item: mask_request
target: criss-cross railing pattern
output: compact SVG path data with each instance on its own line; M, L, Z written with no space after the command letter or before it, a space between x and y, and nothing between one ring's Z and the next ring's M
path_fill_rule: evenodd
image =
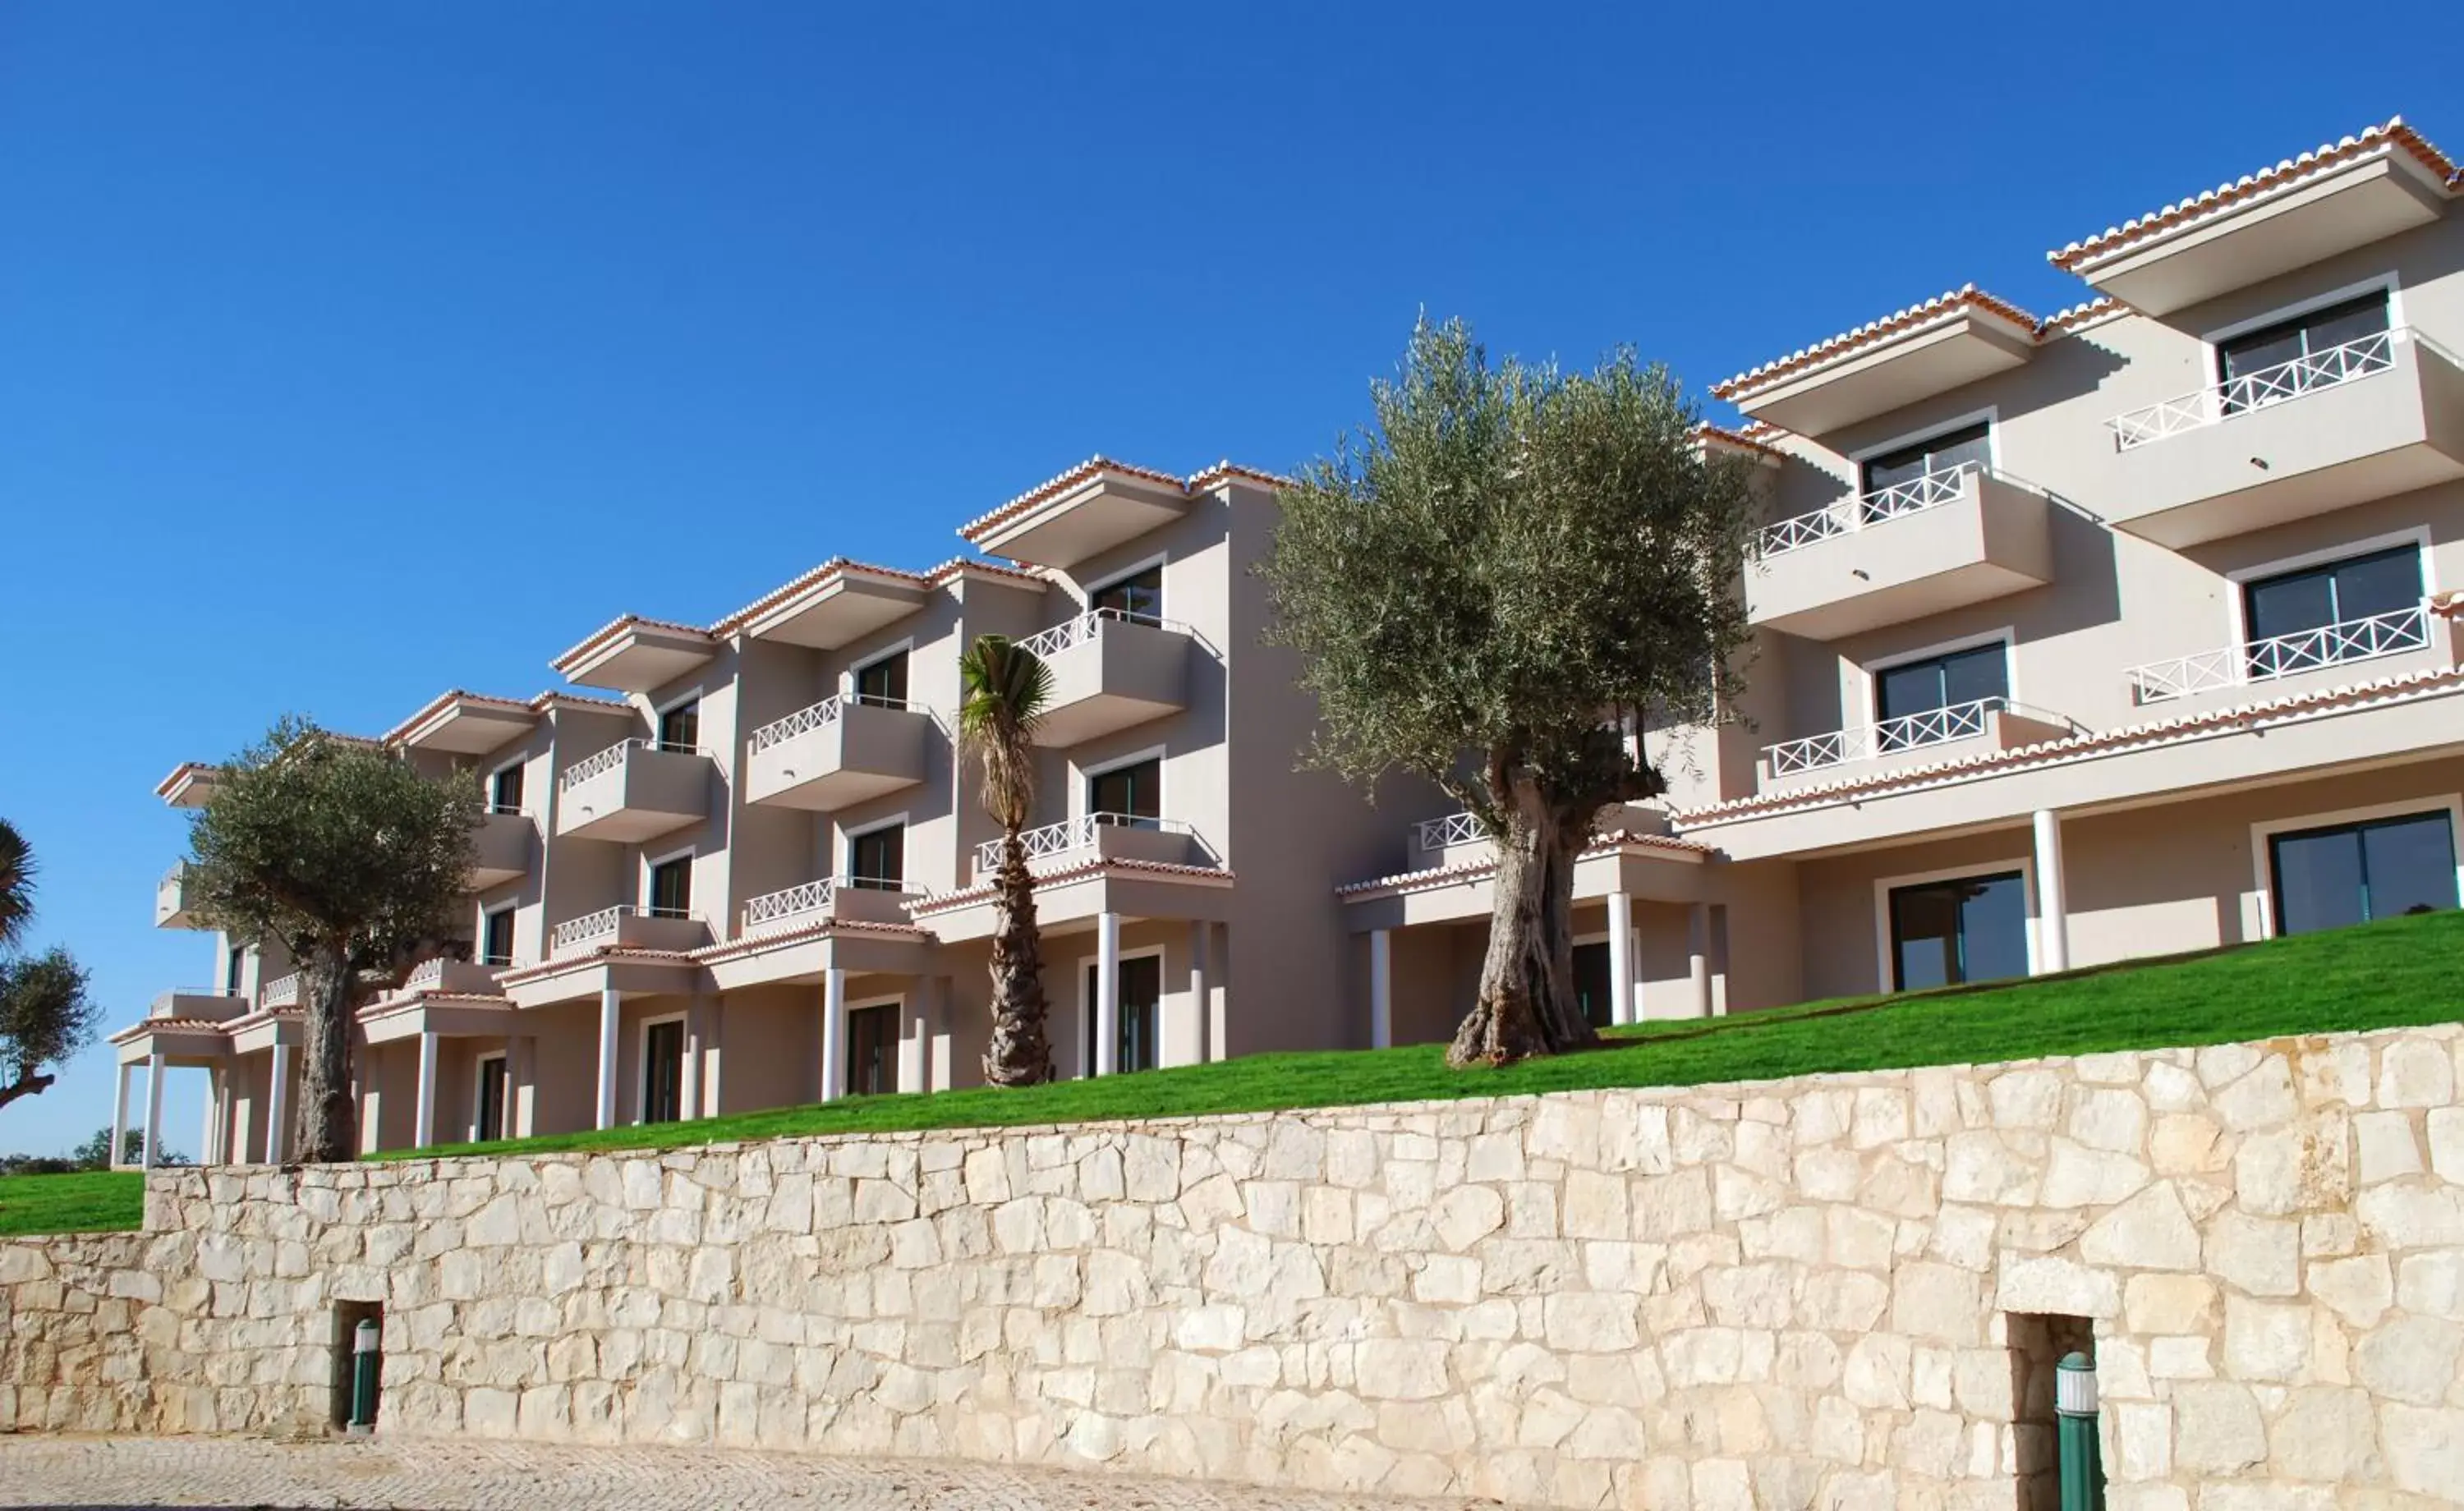
M751 754L756 755L794 737L837 722L843 711L844 702L841 696L833 696L755 730L750 737Z
M2136 703L2145 705L2423 647L2430 644L2428 606L2417 604L2406 608L2132 668L2125 672Z
M1764 526L1756 535L1757 555L1773 556L1880 522L1952 502L1962 496L1969 474L1986 471L1980 464L1969 461L1859 496L1837 500L1824 508Z
M1148 615L1109 608L1089 611L1018 642L1018 647L1041 658L1046 658L1095 638L1105 621L1114 621L1185 632L1186 627L1174 622Z
M561 953L592 939L616 932L624 916L636 909L627 905L619 905L577 917L560 924L552 930L549 942L551 953Z
M2408 329L2397 327L2235 377L2231 380L2114 417L2108 423L2119 449L2128 449L2328 387L2387 370L2393 365L2393 349L2397 340L2414 339Z
M560 791L566 790L621 766L634 749L690 755L706 754L699 747L642 737L627 737L564 769L559 778Z
M1094 813L1023 832L1020 839L1029 863L1094 846L1098 828L1115 826L1185 834L1192 832L1187 824L1179 821L1111 813ZM989 872L1001 865L1001 840L996 839L980 843L975 855L978 871Z
M1882 720L1868 726L1837 731L1768 746L1764 752L1772 777L1818 770L1881 755L1893 754L1980 735L1986 732L1989 713L2012 707L2004 697L1990 697Z
M835 879L825 878L753 898L745 904L744 926L748 931L805 914L818 912L830 907L838 885Z
M260 992L259 1004L262 1011L277 1011L296 1007L301 999L303 982L299 973L293 973L265 983Z
M1476 817L1467 811L1419 821L1416 826L1416 839L1419 848L1424 852L1439 850L1449 845L1475 842L1487 837Z
M446 963L442 956L420 962L411 969L405 979L405 987L409 990L437 987L442 984Z

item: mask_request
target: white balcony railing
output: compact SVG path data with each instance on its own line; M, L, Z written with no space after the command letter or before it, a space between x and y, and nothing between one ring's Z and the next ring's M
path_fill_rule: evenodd
M1096 638L1102 622L1110 620L1187 633L1186 625L1154 616L1114 609L1105 608L1089 611L1020 641L1017 647L1043 659Z
M2126 450L2392 368L2398 341L2424 339L2408 328L2396 327L2236 377L2231 380L2117 416L2107 422L2118 449Z
M300 973L293 973L265 983L260 992L259 1000L260 1010L270 1012L296 1009L301 1002L304 983Z
M1098 829L1109 825L1185 835L1195 832L1180 821L1110 813L1094 813L1023 832L1021 839L1028 864L1095 846ZM980 843L976 853L976 869L980 873L989 873L1000 865L1002 841L996 839Z
M1763 752L1771 777L1789 776L1983 735L1988 732L1990 715L1998 712L2020 713L2055 724L2065 722L2054 716L2033 712L1998 695L1887 719L1866 726L1837 731L1767 746Z
M906 710L912 706L906 701L866 694L849 693L836 695L756 729L749 737L751 754L756 755L794 737L838 722L847 704L853 703L895 710Z
M1418 821L1415 827L1415 842L1422 852L1437 851L1449 845L1472 843L1487 838L1476 816L1468 812L1459 812L1439 818Z
M1963 493L1968 474L1987 471L1981 465L1969 461L1859 496L1838 500L1818 510L1775 522L1759 530L1755 540L1757 556L1771 557L1889 519L1956 501Z
M628 906L619 906L605 909L569 920L556 926L551 931L549 945L551 953L561 953L592 939L616 932L624 916L632 910Z
M2420 605L2136 667L2125 671L2136 704L2149 705L2201 692L2273 680L2300 672L2427 647L2430 644L2428 605Z
M744 908L744 926L747 931L803 915L821 911L829 908L838 885L835 879L821 879L750 899Z
M691 755L707 755L701 747L661 741L643 737L632 737L618 742L564 769L559 778L560 791L566 790L621 766L633 748Z

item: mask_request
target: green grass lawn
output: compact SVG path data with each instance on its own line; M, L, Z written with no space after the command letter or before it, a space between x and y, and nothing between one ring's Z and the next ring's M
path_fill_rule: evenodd
M137 1172L99 1172L71 1174L0 1176L0 1236L135 1230L142 1219L143 1177Z
M2436 1022L2464 1017L2464 913L2448 912L2180 958L2089 970L2018 983L1813 1003L1720 1019L1659 1023L1612 1032L1601 1049L1495 1070L1449 1071L1439 1044L1378 1051L1262 1055L1213 1064L1015 1090L981 1088L934 1094L870 1097L687 1123L625 1128L419 1151L433 1153L649 1149L793 1135L1041 1124L1456 1098L1612 1086L1666 1086L2215 1042ZM140 1215L136 1175L0 1178L0 1234L135 1226Z

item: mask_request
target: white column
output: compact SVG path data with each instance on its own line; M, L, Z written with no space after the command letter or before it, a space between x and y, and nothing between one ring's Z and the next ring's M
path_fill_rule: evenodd
M615 1127L617 1115L617 1071L622 1001L620 993L611 988L602 991L598 1044L595 1127L603 1129Z
M432 1031L420 1034L416 1099L414 1109L414 1148L429 1148L434 1145L435 1115L437 1099L438 1035Z
M1120 915L1110 910L1099 914L1097 988L1095 1004L1095 1046L1093 1074L1100 1077L1117 1073L1119 1015L1118 985L1120 952Z
M723 996L712 998L709 1006L706 1046L704 1052L704 1106L707 1116L715 1117L721 1115L724 1106L722 1098L726 1011L726 999Z
M278 1041L272 1047L265 1145L267 1163L277 1165L285 1162L290 1145L289 1121L289 1085L291 1074L291 1046Z
M537 1135L536 1117L537 1040L534 1036L524 1035L509 1039L507 1049L507 1084L505 1124L509 1137L528 1137Z
M148 1057L147 1106L141 1160L141 1167L151 1170L158 1163L162 1148L161 1122L165 1071L165 1057L158 1052Z
M221 1073L217 1067L207 1067L208 1077L197 1159L200 1166L219 1163L217 1129L219 1106L221 1096Z
M1228 923L1209 926L1219 945L1210 951L1211 975L1211 999L1208 1009L1208 1037L1210 1061L1229 1060L1228 1015L1233 987Z
M820 1100L830 1103L845 1095L846 1068L846 969L833 966L825 971Z
M2035 886L2038 909L2038 944L2033 974L2061 972L2069 968L2066 891L2059 812L2048 809L2035 811L2034 820Z
M1205 1063L1211 1056L1206 1035L1210 995L1209 976L1209 952L1212 925L1204 921L1196 921L1190 927L1190 961L1188 1034L1189 1063Z
M1708 904L1697 903L1689 908L1687 928L1690 1000L1693 1018L1712 1017L1710 941L1710 909Z
M1375 930L1370 934L1370 1037L1372 1049L1385 1049L1393 1045L1391 931Z
M1621 890L1612 891L1607 898L1607 920L1611 988L1611 1015L1613 1025L1628 1025L1636 1021L1636 983L1632 953L1633 922L1631 895Z
M130 1077L134 1069L133 1062L119 1062L117 1068L107 1168L118 1169L125 1163L124 1149L127 1123Z
M930 1017L930 983L921 978L912 979L899 1006L900 1035L897 1052L895 1089L905 1094L929 1090Z
M929 1091L947 1091L955 1086L951 1030L955 988L953 977L941 975L929 978L929 1008L927 1017L926 1086Z
M683 1120L692 1121L701 1118L702 1059L708 1004L704 996L697 995L690 999L687 1012L683 1062L680 1071L680 1115Z

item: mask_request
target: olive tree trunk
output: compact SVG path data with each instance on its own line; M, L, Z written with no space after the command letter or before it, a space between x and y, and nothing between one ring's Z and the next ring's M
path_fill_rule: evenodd
M1018 830L1005 828L995 894L996 923L990 963L993 1018L990 1041L983 1062L986 1080L995 1085L1019 1086L1049 1082L1053 1075L1032 877Z
M1460 1026L1448 1053L1449 1065L1498 1064L1595 1043L1598 1037L1582 1012L1573 984L1572 911L1574 863L1589 841L1597 806L1550 804L1530 778L1519 777L1505 785L1507 832L1499 841L1492 920L1474 1007Z
M303 1032L301 1084L295 1124L294 1158L302 1162L344 1162L354 1158L354 1107L350 1085L351 1028L357 986L356 975L340 949L327 949L303 963L307 1001Z

